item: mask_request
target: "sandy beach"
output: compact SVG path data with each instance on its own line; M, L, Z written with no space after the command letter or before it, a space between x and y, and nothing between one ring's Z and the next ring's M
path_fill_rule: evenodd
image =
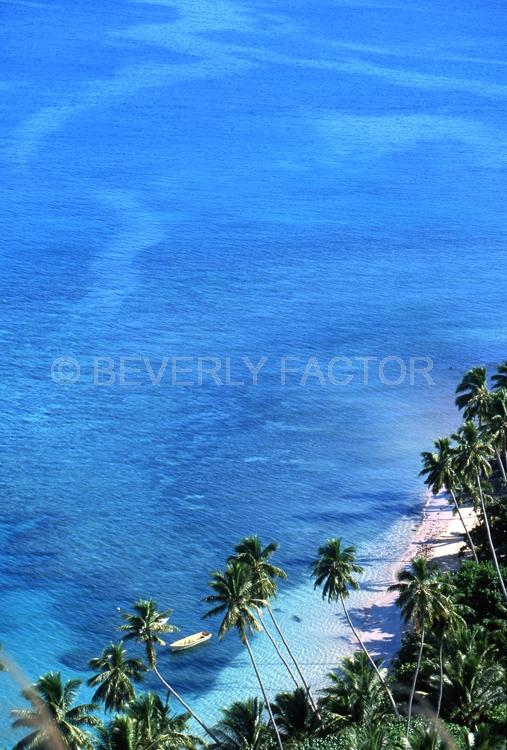
M445 570L454 569L459 566L463 557L459 554L463 544L464 530L459 516L453 513L453 508L443 494L436 496L430 495L424 509L421 523L413 535L402 559L391 568L389 577L383 590L374 593L362 610L361 628L363 640L373 653L392 656L398 648L401 640L402 624L398 609L395 604L397 593L387 591L388 586L395 581L397 572L419 554L423 554L434 560ZM460 511L469 530L478 522L474 509L470 506L463 506Z

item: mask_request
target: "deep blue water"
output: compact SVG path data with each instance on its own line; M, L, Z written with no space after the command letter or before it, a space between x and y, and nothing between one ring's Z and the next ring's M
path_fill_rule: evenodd
M507 133L507 16L504 0L292 0L196 0L75 3L1 0L0 156L2 167L1 248L1 393L0 640L32 680L51 667L73 677L114 635L117 612L142 595L156 597L186 633L198 630L209 570L221 566L233 543L251 531L281 542L280 561L291 575L279 612L314 681L347 647L333 613L310 592L307 567L317 545L330 535L343 535L369 564L364 584L370 587L401 548L422 502L417 453L458 423L451 396L462 371L479 361L491 366L506 357L507 342L505 266ZM235 637L214 642L196 654L161 658L166 674L211 719L220 704L256 688ZM147 358L156 373L165 357L185 357L192 386L171 385L171 363L157 388L145 372L120 380L120 358ZM396 386L380 382L377 362L384 357L431 357L433 386L420 376ZM198 357L217 357L243 385L198 381ZM53 360L72 356L82 368L75 384L59 385L50 377ZM271 691L286 685L267 647L258 639L255 645ZM93 357L111 357L117 381L108 386L93 383ZM348 386L329 384L326 367L332 357L348 357L332 371L338 377L354 376ZM268 358L255 387L241 360ZM314 376L300 383L308 357L316 357L327 383ZM17 705L16 689L3 675L0 688L4 706ZM368 385L363 382L359 357L374 357ZM281 357L300 370L281 384ZM393 381L401 365L392 360L385 373Z

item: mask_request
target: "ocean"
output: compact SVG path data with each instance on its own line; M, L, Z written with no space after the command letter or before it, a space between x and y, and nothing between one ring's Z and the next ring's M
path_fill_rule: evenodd
M85 679L88 660L118 635L119 614L140 597L154 597L186 635L218 622L201 622L210 571L221 568L235 543L251 532L281 543L277 559L290 575L276 604L279 619L314 686L352 646L338 608L322 603L308 576L317 545L336 535L357 547L364 571L363 598L383 584L419 517L425 490L419 475L419 452L460 424L452 396L464 370L481 362L493 369L507 354L505 262L507 135L507 14L503 0L292 0L146 0L76 3L69 0L1 0L0 159L2 169L0 314L1 382L0 642L31 681L49 669ZM235 634L184 654L160 656L160 669L210 722L229 701L258 691L247 657ZM269 643L257 636L253 644L271 696L289 686ZM0 676L0 737L11 741L7 710L23 703L17 687L6 674ZM361 594L350 601L359 622ZM387 653L396 636L378 647Z

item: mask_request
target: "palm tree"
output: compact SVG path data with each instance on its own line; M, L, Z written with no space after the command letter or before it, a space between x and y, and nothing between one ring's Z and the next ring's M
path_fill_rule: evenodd
M464 416L466 420L472 419L477 417L480 425L487 411L490 394L487 382L487 375L486 368L482 366L470 369L464 376L462 380L456 389L457 396L455 402L459 409L464 411Z
M371 666L370 661L363 651L358 651L351 657L345 657L341 660L340 671L329 673L328 677L330 684L322 690L323 695L321 702L322 708L331 715L343 718L350 722L362 722L366 720L376 722L382 719L386 713L386 707L383 688ZM374 660L380 670L381 664L380 660Z
M486 422L484 426L484 432L487 439L493 447L504 482L507 481L506 471L507 467L507 388L502 388L497 391L492 392ZM501 455L502 451L505 456L503 461Z
M282 631L270 605L270 599L275 597L277 592L276 580L287 580L287 574L283 569L274 565L269 560L278 548L278 542L273 542L263 547L258 535L243 538L234 548L236 555L229 560L235 559L247 565L250 569L252 578L258 587L260 597L266 601L266 608L271 620L291 659L308 694L313 710L318 713L316 704L311 694L310 688L299 664ZM276 651L291 677L297 688L298 682L267 628L261 614L260 616L264 629L274 646Z
M342 547L342 539L334 538L329 540L318 549L318 558L312 563L312 575L315 580L314 588L323 586L322 598L332 602L340 601L349 626L381 682L389 699L396 717L399 718L399 712L391 692L380 670L366 648L352 622L345 601L349 594L349 589L357 590L359 585L355 576L363 571L362 567L356 564L356 552L354 546Z
M507 388L507 360L505 362L499 365L497 369L497 373L493 375L491 379L494 384L494 389L497 390L503 388Z
M156 695L149 693L142 696L130 705L127 715L115 716L107 726L100 729L97 745L97 750L174 750L178 748L193 750L197 744L197 739L185 733L186 726L189 715L171 716L168 709Z
M174 750L174 748L185 748L189 750L193 750L199 742L198 738L188 734L186 731L190 713L175 715L171 714L168 705L163 703L158 695L151 693L147 693L141 695L128 706L127 716L135 723L137 735L142 749L163 750Z
M457 479L455 467L455 454L451 447L450 438L439 438L433 442L437 452L425 451L421 453L423 466L419 476L426 476L425 482L430 488L433 494L436 495L443 489L450 494L466 535L469 546L473 554L475 561L478 562L476 550L460 510L455 491L457 483Z
M498 661L493 647L489 645L485 630L481 626L468 627L461 625L454 631L444 663L444 693L443 704L449 719L475 730L486 717L490 707L505 701L505 673Z
M235 702L229 707L222 710L223 717L214 728L214 732L220 739L220 743L223 750L261 750L268 742L270 735L269 729L262 719L265 704L256 697Z
M98 739L96 743L96 750L141 750L138 735L136 723L133 719L127 716L122 716L116 715L108 725L100 728L98 732Z
M507 423L507 418L500 415L495 415L488 418L487 424L483 426L483 434L486 440L493 448L502 477L503 481L507 483L507 476L503 461L500 452L502 444L504 440L505 431Z
M407 738L409 737L413 703L425 640L425 633L433 624L437 617L442 617L445 610L446 601L442 591L442 583L438 576L438 568L423 557L417 557L412 562L410 570L401 570L397 576L398 583L391 585L388 590L398 592L396 603L400 608L403 619L406 623L411 622L415 633L420 636L420 641L416 667L412 683L408 707L406 734Z
M122 618L127 622L118 629L126 632L125 639L133 639L145 646L148 663L163 685L180 703L183 707L213 740L217 741L212 732L200 718L189 706L180 695L164 678L159 671L157 665L156 645L166 645L160 635L174 632L178 629L168 622L171 615L171 610L159 612L155 600L139 600L134 605L134 614L124 613Z
M271 707L282 735L283 739L290 741L295 740L302 740L306 737L312 737L317 736L318 732L321 727L321 723L310 703L308 695L304 688L298 687L292 692L282 692L277 695Z
M257 585L259 596L265 600L269 609L269 596L276 594L276 585L273 579L276 576L282 578L287 577L283 570L267 562L268 558L277 548L277 543L273 543L263 549L258 536L244 537L240 544L235 546L237 554L228 558L228 563L238 561L244 564L249 568L252 579ZM259 617L263 630L269 639L295 685L298 687L298 682L291 668L270 632L260 610ZM266 566L270 571L269 575L263 566Z
M169 610L158 612L156 603L153 599L147 600L140 599L133 606L134 614L124 613L122 616L126 623L117 629L126 632L125 639L134 640L145 647L148 664L153 669L157 664L156 645L162 646L166 645L161 635L175 632L179 629L168 622L173 611Z
M444 645L450 634L452 635L456 628L465 624L463 617L461 616L455 603L450 596L446 596L443 608L437 608L433 622L433 626L439 642L439 654L438 658L439 668L439 685L435 723L437 722L440 716L444 684Z
M92 698L94 702L104 702L105 711L123 711L125 706L135 698L135 692L132 682L140 682L147 668L140 659L132 658L127 658L127 652L122 641L116 644L112 643L104 649L100 657L92 658L89 663L90 668L98 673L87 681L88 686L97 688Z
M100 720L91 714L98 708L95 704L73 705L79 688L81 684L81 680L70 680L64 683L60 673L53 672L42 675L32 689L23 691L23 697L32 703L32 708L11 710L12 728L29 728L31 732L15 744L13 750L47 750L52 747L56 750L92 750L92 743L90 735L86 729L100 726Z
M269 702L264 684L249 642L248 635L256 631L260 632L262 628L258 619L260 609L267 603L259 597L257 587L251 577L249 568L240 562L236 561L230 563L224 572L213 572L210 587L214 593L205 597L204 602L216 605L204 615L205 619L219 614L224 614L219 630L219 638L222 639L228 632L234 628L238 630L242 642L246 647L264 699L279 749L283 750L280 734Z
M481 476L488 477L491 473L491 466L489 462L493 454L493 450L490 444L484 441L481 433L475 424L469 419L453 437L457 442L457 462L458 470L462 472L463 476L476 484L481 504L482 516L486 531L490 550L504 598L507 602L507 591L503 580L491 534L481 481Z

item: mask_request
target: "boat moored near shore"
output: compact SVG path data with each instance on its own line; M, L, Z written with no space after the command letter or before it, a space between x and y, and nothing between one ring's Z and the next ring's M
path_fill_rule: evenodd
M170 644L171 650L175 651L179 651L189 649L208 641L212 638L212 633L206 631L202 631L197 633L178 640Z

